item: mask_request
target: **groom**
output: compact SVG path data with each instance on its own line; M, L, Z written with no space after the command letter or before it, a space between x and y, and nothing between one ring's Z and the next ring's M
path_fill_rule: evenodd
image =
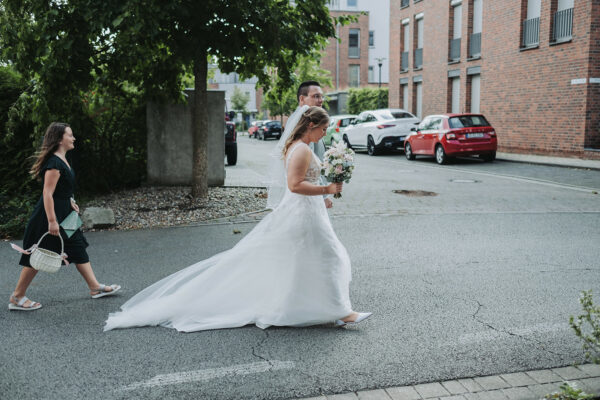
M305 105L322 107L324 98L322 89L317 81L306 81L301 83L297 91L298 107L301 107ZM321 161L322 163L325 150L325 146L322 139L315 143L310 143L310 147ZM331 195L326 195L324 198L326 208L330 208L334 205L331 199ZM321 175L321 183L325 185L329 183Z

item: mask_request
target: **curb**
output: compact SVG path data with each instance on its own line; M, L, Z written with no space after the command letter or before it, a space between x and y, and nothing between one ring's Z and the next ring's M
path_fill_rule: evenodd
M303 400L424 400L428 399L451 400L532 400L543 399L545 395L557 392L564 382L568 382L587 393L600 397L600 365L594 364L584 364L582 365L529 371L488 376L461 379L399 387L387 388L305 398Z
M600 160L588 160L568 158L520 154L498 152L496 158L503 161L525 163L560 167L571 168L585 169L600 170Z

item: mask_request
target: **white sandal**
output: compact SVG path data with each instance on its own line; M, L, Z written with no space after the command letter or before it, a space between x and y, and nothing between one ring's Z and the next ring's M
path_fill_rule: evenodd
M358 315L354 321L346 322L342 320L336 320L335 323L336 326L351 326L356 325L370 317L372 315L371 311L366 313L358 313Z
M11 300L15 300L16 304L11 301L8 305L8 309L10 310L27 311L31 311L36 310L42 307L42 304L37 302L32 301L25 296L24 296L19 299L15 296L11 294ZM29 300L31 304L27 307L23 306Z
M90 297L94 299L115 294L117 291L121 289L121 286L115 284L108 286L104 284L100 284L98 288L94 290L91 291L96 292L100 292ZM112 288L112 290L110 291L106 291L104 290L108 287Z

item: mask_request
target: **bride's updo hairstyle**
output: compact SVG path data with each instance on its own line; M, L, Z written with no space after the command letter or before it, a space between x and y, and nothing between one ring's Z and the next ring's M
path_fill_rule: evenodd
M310 128L310 124L312 123L314 128L315 127L323 126L329 123L329 115L323 108L316 106L310 106L303 114L287 140L283 148L283 157L287 156L287 152L292 143L300 139Z

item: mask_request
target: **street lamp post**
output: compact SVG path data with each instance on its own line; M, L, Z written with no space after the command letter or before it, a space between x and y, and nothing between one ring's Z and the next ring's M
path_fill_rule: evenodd
M381 88L381 74L382 62L387 58L381 57L376 59L378 63L379 71L379 82L378 87Z

